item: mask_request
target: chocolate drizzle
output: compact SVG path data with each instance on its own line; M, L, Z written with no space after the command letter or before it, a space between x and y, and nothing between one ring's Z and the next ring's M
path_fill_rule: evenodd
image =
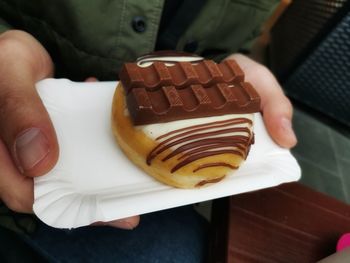
M215 183L220 181L226 176L223 176L221 177L209 180L205 180L201 181L195 185L197 186L195 187L200 187L206 184L211 183Z
M247 156L250 146L253 141L253 135L248 127L242 127L242 125L252 125L252 120L245 118L236 118L222 121L218 121L205 124L196 125L169 132L160 136L156 139L159 143L148 155L146 160L148 165L151 165L152 160L167 150L172 149L170 153L163 157L161 161L166 161L177 156L178 163L171 169L171 173L195 161L206 157L223 154L231 154L240 156L245 159ZM195 168L193 172L206 168L220 166L228 167L232 169L236 169L238 168L226 162L216 162L212 163L202 164Z
M219 162L215 163L205 164L198 166L195 170L194 168L193 172L197 172L198 170L210 167L221 166L230 167L228 168L234 169L238 169L238 166L233 166L233 165L222 162Z

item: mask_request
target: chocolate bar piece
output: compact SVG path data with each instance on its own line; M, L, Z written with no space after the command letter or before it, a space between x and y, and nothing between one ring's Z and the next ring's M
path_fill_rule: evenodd
M260 111L260 98L252 85L244 81L244 76L243 72L234 60L226 60L218 64L210 60L204 60L196 63L186 62L177 62L172 64L161 62L155 62L151 65L147 67L141 67L134 63L126 63L123 67L120 73L120 77L126 96L127 106L134 124L139 125L172 121L177 120L193 118L213 116L236 113L250 113Z

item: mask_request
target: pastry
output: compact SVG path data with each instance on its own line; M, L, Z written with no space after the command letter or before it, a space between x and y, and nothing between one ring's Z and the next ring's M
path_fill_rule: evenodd
M220 181L226 176L238 169L249 153L250 147L254 142L253 124L254 120L254 112L260 111L260 100L259 96L250 83L244 82L244 76L243 72L234 60L226 60L218 64L213 61L204 59L198 56L179 53L155 53L141 58L134 63L125 63L119 74L120 81L114 95L112 109L112 122L113 132L119 145L128 158L147 173L163 183L180 188L195 188Z

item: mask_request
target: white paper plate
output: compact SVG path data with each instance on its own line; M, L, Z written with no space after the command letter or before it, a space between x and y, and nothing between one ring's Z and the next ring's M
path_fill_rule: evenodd
M110 123L112 99L117 82L76 83L65 79L46 79L37 84L38 91L49 113L57 133L60 149L60 156L57 164L52 171L41 177L35 179L35 196L34 211L37 216L48 225L59 228L74 228L87 225L97 221L107 221L203 201L273 186L286 182L296 181L300 178L301 172L297 162L288 150L280 148L270 138L266 131L260 114L256 114L255 133L256 137L247 160L240 169L220 182L204 188L187 190L173 188L160 183L149 176L135 166L126 158L118 147L113 136Z

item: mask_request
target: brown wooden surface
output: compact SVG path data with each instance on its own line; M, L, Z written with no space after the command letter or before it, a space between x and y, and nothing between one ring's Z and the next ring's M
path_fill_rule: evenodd
M334 253L338 238L345 232L350 232L350 206L324 194L315 191L298 183L289 183L281 186L235 196L214 201L212 219L213 229L211 239L212 244L209 253L209 262L287 262L299 263L308 262L314 262Z

